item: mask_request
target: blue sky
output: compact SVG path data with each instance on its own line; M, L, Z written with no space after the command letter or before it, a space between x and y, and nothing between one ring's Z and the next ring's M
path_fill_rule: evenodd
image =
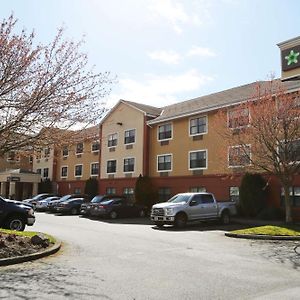
M208 94L255 81L267 79L270 74L274 73L276 77L280 77L280 52L276 44L300 35L300 22L299 18L300 0L211 0L207 1L197 0L70 0L10 0L1 2L1 19L7 18L12 11L19 21L18 26L30 30L35 29L37 40L44 42L51 41L55 35L58 27L62 26L66 27L65 35L79 41L84 35L86 42L82 50L88 53L90 65L94 65L97 72L108 71L117 76L118 81L107 101L109 107L121 98L160 107L166 105Z

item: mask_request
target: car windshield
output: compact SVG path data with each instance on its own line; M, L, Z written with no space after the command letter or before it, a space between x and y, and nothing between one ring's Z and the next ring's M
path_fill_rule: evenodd
M101 202L104 197L105 196L96 196L90 201L93 203L97 203Z
M168 202L175 203L180 203L184 202L187 203L190 198L190 195L179 194L174 196L169 200L168 201Z
M35 196L31 199L36 200L40 200L38 199L46 198L47 195L43 194L39 194Z
M107 200L109 201L105 201L100 204L106 205L109 205L115 201L113 200Z
M64 201L68 200L71 196L72 195L66 195L59 199L60 201Z

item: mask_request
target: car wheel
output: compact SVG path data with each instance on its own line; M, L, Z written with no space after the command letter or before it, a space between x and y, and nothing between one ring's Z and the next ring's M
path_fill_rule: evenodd
M145 209L144 211L143 209L139 211L139 217L145 217L146 215Z
M5 226L7 229L19 231L24 231L25 227L25 221L22 217L18 216L13 216L8 218L5 224L6 224Z
M230 215L228 211L224 211L221 216L221 220L224 225L226 225L230 223Z
M175 227L179 228L183 228L185 227L187 222L187 218L185 214L181 213L177 215L175 219Z
M117 214L115 211L111 211L110 214L110 218L112 219L116 219L118 215Z
M75 215L79 212L78 211L76 208L72 208L71 210L71 214L74 215Z

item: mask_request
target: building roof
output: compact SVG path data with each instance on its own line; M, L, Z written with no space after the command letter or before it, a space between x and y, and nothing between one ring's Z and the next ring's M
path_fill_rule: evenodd
M258 84L262 88L266 88L270 87L270 81L259 81L233 88L223 91L204 96L181 102L171 105L163 107L161 115L154 119L147 122L148 124L152 124L164 122L170 120L184 117L206 112L225 107L233 105L246 101L255 97L256 88ZM290 91L299 90L300 86L300 80L296 81L289 81L283 83L285 90ZM281 80L275 80L275 83L279 83Z
M163 109L155 107L148 105L138 103L130 101L125 100L121 100L121 102L125 103L138 109L146 113L146 115L152 116L155 117L160 115Z

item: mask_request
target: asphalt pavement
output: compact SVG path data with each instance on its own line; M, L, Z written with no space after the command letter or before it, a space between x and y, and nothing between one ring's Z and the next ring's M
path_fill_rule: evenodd
M0 299L9 299L137 299L165 299L273 299L299 299L300 291L300 255L297 246L300 242L290 241L268 241L236 239L225 237L224 232L239 228L237 225L221 226L214 223L191 226L184 230L179 230L169 227L158 229L146 219L92 220L76 216L61 216L44 213L37 213L37 223L33 226L26 229L49 233L63 241L62 248L57 254L31 262L0 268Z

